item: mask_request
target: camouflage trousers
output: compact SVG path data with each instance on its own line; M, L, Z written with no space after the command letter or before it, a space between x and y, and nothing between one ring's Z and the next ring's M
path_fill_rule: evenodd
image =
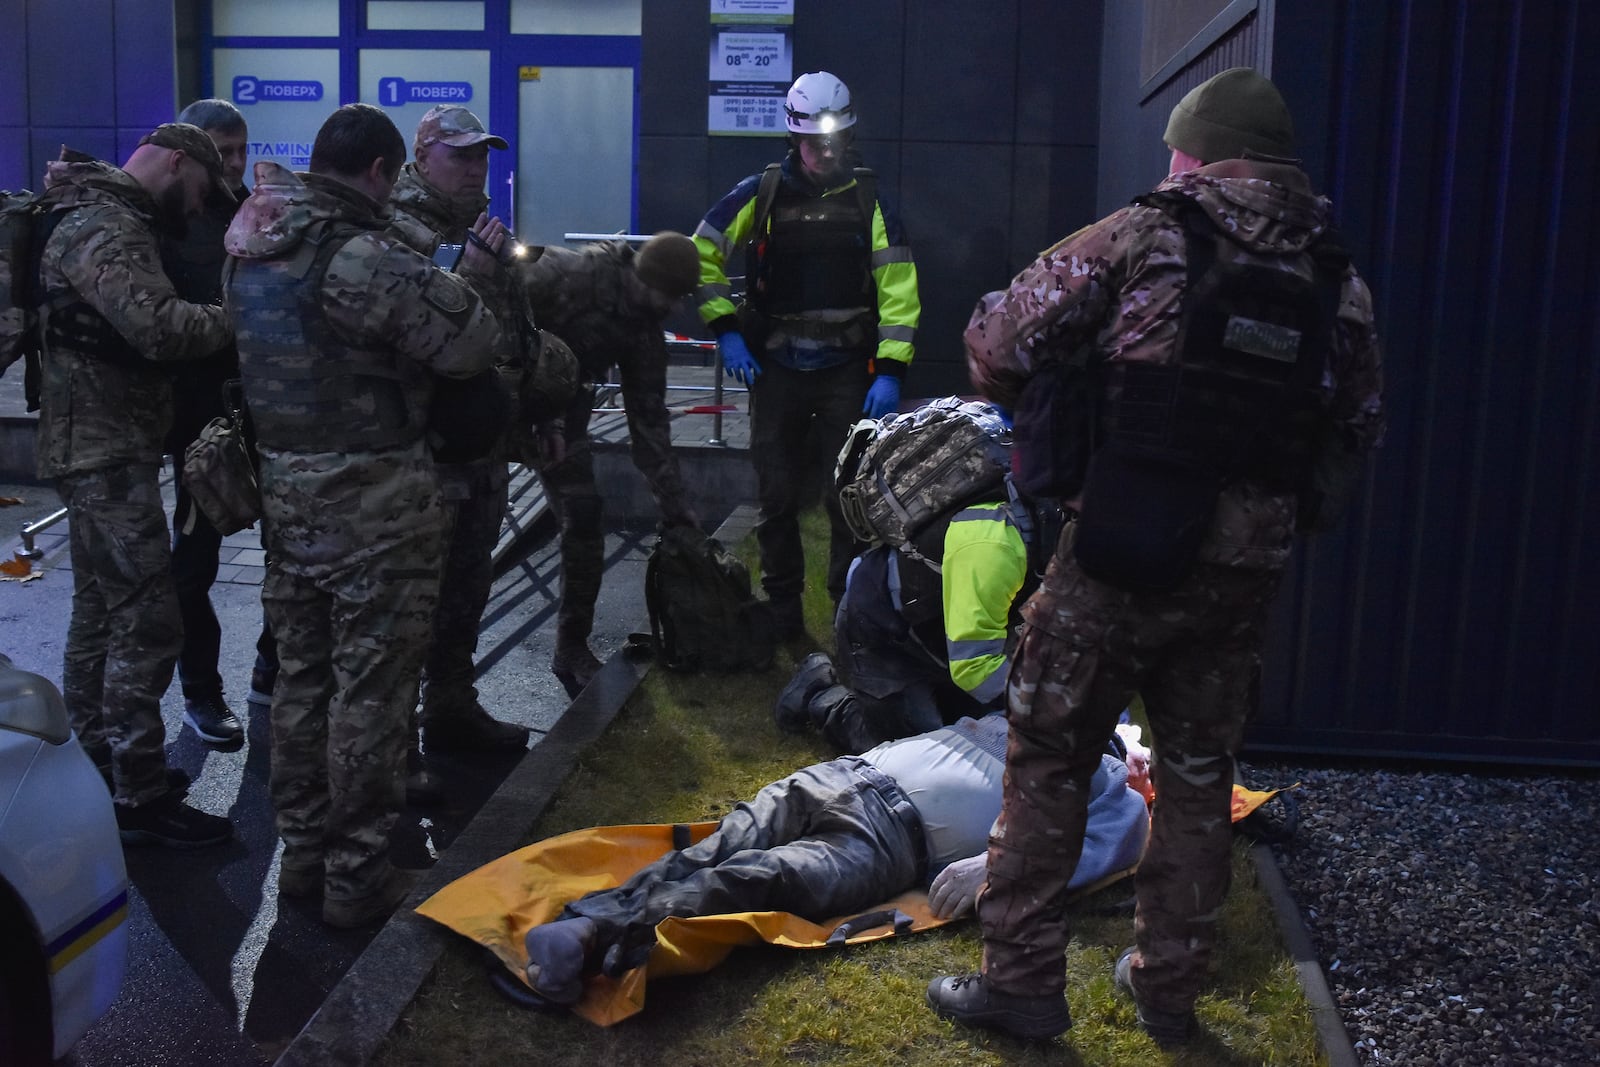
M756 528L763 588L770 599L780 602L797 600L804 588L805 562L798 520L809 490L821 489L830 524L827 588L835 604L843 597L849 564L860 548L839 510L837 496L831 489L833 463L850 427L860 418L868 384L867 364L863 359L813 371L796 371L769 361L750 391L750 451L758 482L759 520Z
M390 874L389 836L404 799L404 771L421 666L437 609L443 537L437 483L431 469L410 469L388 483L373 481L344 497L318 497L264 464L263 496L271 555L261 597L278 644L279 666L271 711L272 751L270 786L286 869L324 871L325 899L359 900L381 890ZM343 484L337 470L326 481L330 490Z
M58 492L67 509L73 584L72 612L64 655L63 696L80 743L97 763L111 762L116 803L135 806L156 799L167 791L161 699L169 685L182 642L181 621L172 577L166 518L159 489L156 463L130 465L65 476L58 481Z
M1206 976L1215 944L1217 915L1230 883L1232 759L1255 700L1263 625L1282 572L1202 565L1180 588L1165 594L1132 594L1084 577L1067 552L1054 558L1045 587L1032 603L1008 685L1010 728L1001 815L990 838L987 881L976 906L984 934L983 971L1000 990L1037 996L1064 989L1063 956L1070 932L1063 901L1083 844L1091 778L1120 712L1135 692L1143 694L1153 735L1155 804L1148 848L1136 878L1137 908L1133 982L1145 1005L1178 1014L1190 1010Z
M493 586L493 554L508 505L508 479L504 460L495 459L441 468L443 494L444 548L439 600L423 674L425 703L439 707L476 701L476 654L480 623Z
M560 601L557 616L557 644L586 642L593 628L594 611L602 585L604 566L603 507L594 472L593 453L587 430L594 393L592 388L580 389L565 415L565 456L561 462L537 473L559 523Z

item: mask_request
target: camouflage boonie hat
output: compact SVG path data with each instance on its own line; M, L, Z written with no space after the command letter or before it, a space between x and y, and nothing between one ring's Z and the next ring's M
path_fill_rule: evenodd
M153 145L171 150L180 151L206 168L212 179L212 188L208 197L215 203L234 204L236 199L224 176L224 166L218 150L208 134L200 128L190 123L163 123L140 139L139 145Z
M458 105L436 105L424 114L417 127L413 150L434 143L441 143L454 147L466 147L482 143L501 150L508 148L508 142L501 137L488 133L476 115L466 108Z

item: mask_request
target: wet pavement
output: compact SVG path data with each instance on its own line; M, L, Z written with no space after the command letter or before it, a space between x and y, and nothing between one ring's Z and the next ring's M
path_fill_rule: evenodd
M226 845L187 853L143 846L125 850L130 881L128 972L119 1001L62 1063L91 1067L269 1064L294 1037L378 931L339 932L322 925L316 908L277 897L278 846L267 787L269 743L265 710L244 701L259 624L260 547L247 530L225 543L224 578L212 589L224 636L221 666L233 708L248 722L246 740L235 752L216 751L182 724L182 694L175 682L163 700L169 763L192 775L191 804L234 821L237 838ZM485 613L478 649L483 703L501 718L530 727L535 744L567 710L567 696L548 671L558 573L551 521L546 520L508 553ZM36 579L0 582L0 648L20 666L60 682L62 648L69 618L72 581L62 522L37 535ZM397 863L425 868L448 846L522 756L511 755L428 757L447 786L447 802L437 807L404 811L394 835ZM638 591L654 531L634 526L607 538L608 573L593 644L602 659L620 648L628 633L647 625ZM0 511L0 522L14 529L57 508L53 489L0 484L0 495L24 501Z

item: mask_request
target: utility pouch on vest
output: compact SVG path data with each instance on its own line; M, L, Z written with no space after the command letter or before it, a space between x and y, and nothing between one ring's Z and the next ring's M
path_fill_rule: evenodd
M1029 498L1067 500L1077 495L1082 487L1092 444L1095 404L1089 368L1066 357L1043 367L1030 377L1015 408L1011 468L1013 484Z
M1112 442L1098 450L1089 461L1083 489L1083 507L1078 520L1073 548L1076 561L1086 575L1118 588L1138 592L1158 592L1173 589L1189 575L1214 518L1221 482L1214 472L1192 460Z
M252 525L262 517L262 500L249 446L244 438L242 417L233 391L240 383L236 379L225 385L229 414L212 419L185 451L182 481L204 515L224 537Z
M464 379L436 376L427 416L427 437L435 462L451 464L467 463L489 457L512 423L513 401L498 371L492 367Z

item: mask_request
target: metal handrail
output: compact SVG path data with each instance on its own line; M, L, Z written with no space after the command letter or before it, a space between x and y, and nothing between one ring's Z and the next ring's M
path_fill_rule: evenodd
M709 350L714 353L713 410L713 423L712 436L707 439L707 444L726 445L723 435L724 394L722 361L720 349L713 340L674 337L667 340L668 348L687 348L697 352ZM617 232L611 233L565 232L562 237L566 243L579 243L621 240L633 245L641 245L655 235ZM607 409L595 408L597 413Z
M40 559L43 553L34 545L34 538L36 534L65 518L69 510L63 507L35 522L25 524L21 529L20 535L23 548L17 552L18 556L30 559Z

